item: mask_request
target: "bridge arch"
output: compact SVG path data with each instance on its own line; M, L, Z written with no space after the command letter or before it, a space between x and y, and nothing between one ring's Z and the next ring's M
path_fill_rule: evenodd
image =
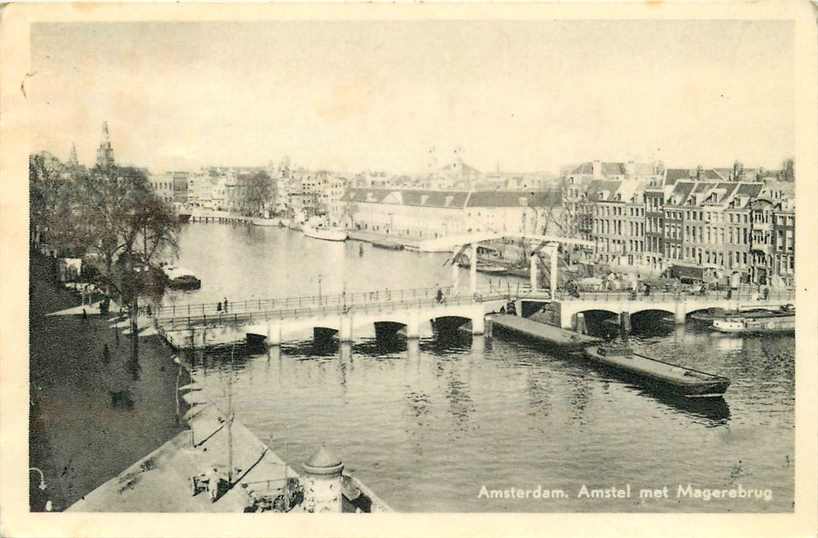
M588 332L588 334L603 334L607 331L604 322L618 319L618 313L612 310L595 305L585 308L579 308L576 310L561 314L563 328ZM584 319L580 322L580 315Z
M674 316L676 312L664 308L655 307L651 308L645 308L637 310L630 312L631 319L638 316L640 317L650 315L655 315L659 314L667 316Z
M407 323L400 321L381 320L373 322L376 339L394 339L397 335L399 331L408 327Z
M481 315L478 319L474 317L460 314L447 314L430 318L432 329L435 334L440 336L455 335L460 328L467 323L472 323L472 332L474 332L475 326L479 325L482 329L484 317Z
M675 320L676 313L665 308L652 307L654 308L645 308L630 313L630 321L631 331L637 333L653 334L654 333L660 334L668 328L665 324L669 320Z

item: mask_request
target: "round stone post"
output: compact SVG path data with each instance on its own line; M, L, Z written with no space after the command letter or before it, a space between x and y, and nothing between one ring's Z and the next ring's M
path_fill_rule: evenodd
M323 446L306 462L302 466L304 473L303 477L304 483L304 507L307 512L314 513L340 513L342 509L342 473L344 466L340 459Z

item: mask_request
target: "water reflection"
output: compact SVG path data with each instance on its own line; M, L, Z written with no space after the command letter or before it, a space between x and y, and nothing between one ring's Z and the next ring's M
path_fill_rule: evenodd
M636 350L658 359L730 377L733 383L722 400L690 400L646 389L641 384L593 366L585 360L502 337L472 337L468 332L435 330L433 338L413 339L361 331L353 344L337 343L337 335L318 347L312 334L269 350L230 353L194 354L195 376L217 399L224 396L222 370L232 371L235 391L234 405L242 421L263 439L274 438L274 450L296 463L323 442L338 447L345 462L399 511L578 510L576 503L516 502L506 508L474 496L485 479L502 484L548 483L574 491L591 477L610 484L638 480L646 484L693 482L718 488L733 476L776 485L772 502L751 504L729 500L717 505L670 500L649 506L657 511L770 511L791 510L793 477L794 339L790 337L740 338L719 336L695 324L677 325L648 317L638 321L631 342ZM317 275L323 272L322 291L346 289L398 289L404 281L420 286L446 282L450 275L440 256L373 249L367 245L361 258L357 246L305 240L301 234L287 231L204 226L206 233L189 228L187 239L223 241L218 248L184 248L181 264L202 275L205 284L198 301L254 294L258 297L317 293ZM648 507L615 501L581 508L585 510L642 510ZM270 252L304 252L298 256L270 256ZM326 260L339 265L330 274Z

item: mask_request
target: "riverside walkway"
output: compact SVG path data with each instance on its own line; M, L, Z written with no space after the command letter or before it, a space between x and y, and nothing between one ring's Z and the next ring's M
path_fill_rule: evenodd
M517 286L504 288L483 288L470 293L452 287L362 291L329 295L247 300L228 303L226 311L223 304L211 303L163 306L152 313L156 329L175 348L203 347L234 342L251 337L257 337L274 346L306 329L337 334L341 342L353 341L356 328L373 324L379 334L405 330L407 338L419 338L421 322L451 320L460 323L471 322L472 334L483 334L485 329L485 314L497 311L511 301L528 300L547 301L549 297L546 291Z

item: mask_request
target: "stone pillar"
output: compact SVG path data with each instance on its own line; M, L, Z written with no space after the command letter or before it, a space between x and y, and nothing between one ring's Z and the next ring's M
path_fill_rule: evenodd
M558 245L553 245L551 249L550 268L550 293L552 298L555 297L556 290L558 285Z
M529 258L530 264L530 286L532 290L536 290L538 286L538 257L536 253L532 253Z
M352 357L352 342L341 342L339 348L340 358L343 360L350 360Z
M493 323L490 319L486 319L485 322L485 329L484 333L486 337L491 338L493 337Z
M472 318L472 335L483 335L485 332L485 318L483 314Z
M630 313L626 311L622 311L619 316L620 336L623 340L627 338L631 331Z
M273 346L279 346L282 340L281 329L281 325L277 323L273 323L268 325L268 330L267 339L268 345Z
M342 316L340 321L339 340L341 342L353 342L352 318L351 314L347 314Z
M407 339L418 339L420 335L419 334L419 314L418 310L410 310L407 322L406 333Z
M580 334L587 334L587 328L584 316L584 313L576 313L576 332Z
M409 359L414 359L419 358L419 339L409 339L407 342L407 353Z
M342 509L342 473L344 466L340 459L322 446L307 462L302 465L303 470L304 494L304 510L310 513L340 513Z
M485 336L481 335L474 335L472 339L472 344L471 348L473 352L477 353L481 353L485 351Z
M470 246L470 291L473 296L476 293L477 283L477 243L472 243Z
M519 299L515 301L515 307L516 315L520 317L523 317L523 301Z
M676 324L681 325L685 324L686 320L686 311L685 304L680 301L676 302L674 314L674 320Z

